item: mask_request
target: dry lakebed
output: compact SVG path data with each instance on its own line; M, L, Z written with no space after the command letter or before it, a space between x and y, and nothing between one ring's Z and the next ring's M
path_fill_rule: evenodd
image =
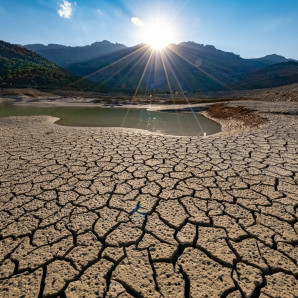
M298 234L298 176L298 141L297 102L283 102L241 101L229 103L230 107L242 106L251 109L265 121L255 126L246 125L240 118L215 119L222 124L222 131L206 136L174 136L131 128L81 127L61 126L53 123L59 119L49 116L25 116L0 118L0 297L249 297L298 297Z

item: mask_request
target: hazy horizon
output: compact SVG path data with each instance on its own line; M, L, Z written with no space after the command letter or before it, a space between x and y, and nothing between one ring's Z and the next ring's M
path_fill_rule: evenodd
M189 0L183 3L176 0L156 1L125 1L121 0L101 1L65 0L29 0L25 2L18 0L11 0L7 2L0 1L0 39L15 44L60 44L68 46L78 46L89 45L100 40L107 40L114 43L120 43L130 47L141 43L144 37L139 34L140 28L143 24L157 17L169 19L172 24L175 35L172 42L177 44L181 42L191 41L206 45L213 45L218 49L237 54L244 58L256 58L272 54L276 54L298 60L298 2L293 0L276 1L264 0L260 1L254 0L248 2L232 0L215 1Z

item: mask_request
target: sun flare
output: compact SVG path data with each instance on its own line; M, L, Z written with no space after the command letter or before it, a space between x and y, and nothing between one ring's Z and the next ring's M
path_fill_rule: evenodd
M163 50L166 46L175 41L175 34L174 29L171 25L171 24L163 20L162 20L157 19L152 21L147 24L144 24L142 32L142 38L144 42L145 43L155 50Z

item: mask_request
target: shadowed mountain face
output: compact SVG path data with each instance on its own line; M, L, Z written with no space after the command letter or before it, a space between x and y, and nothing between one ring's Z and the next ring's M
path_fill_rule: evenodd
M50 44L46 46L41 44L33 44L25 45L24 47L35 52L48 59L54 62L62 67L65 67L71 64L85 61L115 52L127 47L119 43L114 44L107 41L103 41L101 42L96 42L90 45L73 47L54 44Z
M75 75L84 77L110 90L125 91L145 90L176 91L190 91L201 92L249 88L256 86L261 87L253 83L249 84L244 83L252 76L266 67L279 63L292 61L281 56L271 55L255 59L244 59L233 53L221 51L213 46L199 44L192 42L185 42L177 45L173 44L163 51L154 51L148 46L143 44L133 47L126 47L120 44L114 44L107 41L95 43L89 46L79 47L69 47L51 44L47 46L41 45L27 45L26 47L55 62ZM275 80L270 86L270 80L263 86L270 87L286 84L295 82L295 75L289 80ZM286 75L291 76L292 67Z
M298 82L298 63L293 61L289 61L291 62L287 62L275 64L253 73L248 76L247 78L236 84L233 87L237 89L256 89L276 87L290 84Z
M56 89L68 87L74 89L91 88L92 90L103 91L107 91L107 88L101 84L80 79L79 77L68 72L40 55L33 52L25 48L2 41L0 41L0 88L11 88L9 87L17 88L24 87L43 88Z
M244 79L250 74L275 63L278 61L283 62L288 60L281 56L274 55L256 59L244 59L237 55L219 50L212 46L206 46L190 42L174 45L170 45L164 52L152 51L147 45L139 45L135 47L126 48L111 54L101 56L91 60L66 66L68 70L77 75L86 76L91 80L98 82L103 83L119 90L129 89L134 90L139 86L141 90L150 90L154 89L165 90L180 91L184 90L202 92L208 91L229 90L229 86Z
M66 71L48 60L37 54L24 48L1 41L0 42L0 87L39 87L48 88L46 87L54 88L67 85L74 81L75 76L70 74Z

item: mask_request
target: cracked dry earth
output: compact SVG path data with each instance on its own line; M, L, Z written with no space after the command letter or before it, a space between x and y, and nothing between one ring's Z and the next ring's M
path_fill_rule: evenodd
M271 120L266 125L257 130L231 136L217 135L204 138L178 138L125 129L61 127L53 124L49 117L19 117L0 120L0 279L0 297L242 297L298 297L297 270L298 249L297 150L298 130L296 117L264 114Z

